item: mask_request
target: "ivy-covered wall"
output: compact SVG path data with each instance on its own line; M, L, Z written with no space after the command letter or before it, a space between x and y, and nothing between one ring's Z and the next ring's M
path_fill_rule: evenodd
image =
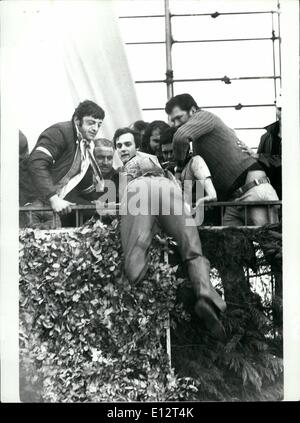
M205 331L192 311L194 298L182 268L172 265L177 262L176 255L170 255L170 266L162 262L162 246L154 240L152 248L150 268L144 280L136 285L131 285L122 274L122 256L117 219L109 227L97 222L69 232L57 231L50 233L28 229L20 232L20 330L21 400L26 401L66 402L218 400L280 400L282 393L282 342L280 322L276 327L273 320L274 305L253 292L243 278L240 288L237 276L232 282L238 294L234 297L226 271L229 264L239 270L245 266L257 267L256 241L266 238L272 244L273 252L264 245L265 256L269 255L280 268L280 253L281 249L280 228L272 228L273 236L262 231L256 233L236 230L200 231L205 253L215 267L211 276L218 274L227 285L222 287L231 300L223 320L227 335L224 343L215 340ZM166 346L166 327L170 313L171 318L172 366L170 370Z

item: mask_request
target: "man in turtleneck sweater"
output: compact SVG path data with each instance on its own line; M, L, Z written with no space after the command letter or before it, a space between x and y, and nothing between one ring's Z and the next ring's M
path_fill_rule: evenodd
M173 138L173 154L179 170L183 167L187 151L191 141L193 146L193 154L201 156L207 164L212 176L212 180L217 192L218 201L269 201L278 200L278 196L271 185L261 164L255 159L241 149L238 144L238 139L234 131L225 125L221 119L212 113L200 109L191 95L187 94L181 94L170 99L167 103L165 109L175 127L179 127ZM224 226L235 226L252 225L259 226L278 221L277 210L274 206L269 214L266 206L253 206L248 208L248 217L246 221L243 207L226 207L224 221Z

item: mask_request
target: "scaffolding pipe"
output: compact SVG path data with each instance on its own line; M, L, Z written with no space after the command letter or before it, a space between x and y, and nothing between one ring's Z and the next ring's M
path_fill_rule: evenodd
M280 1L278 1L277 6L278 12L277 10L278 24L278 31L279 49L279 65L280 83L280 89L282 88L282 84L281 75L282 75L281 68L281 40L280 23Z
M279 13L281 12L275 11L253 11L249 12L218 12L210 13L181 14L172 14L172 17L191 17L204 16L208 16L215 17L225 15L241 15L260 14ZM163 18L166 16L164 15L158 14L156 15L135 15L119 16L119 19L132 19L151 18Z
M234 42L239 41L237 42L246 41L262 41L273 40L273 38L271 37L253 37L249 38L240 38L220 39L215 39L195 40L178 40L180 41L174 40L174 43L197 43L216 42ZM279 37L275 37L276 40Z
M276 75L276 65L275 48L275 39L276 39L275 35L274 22L274 17L272 12L271 16L272 22L272 45L273 63L273 72L274 78ZM277 96L277 90L276 83L276 79L274 79L274 91L275 101L273 102L276 102Z
M184 14L174 14L171 16L176 17L192 17L209 16L213 18L215 18L219 16L234 15L245 15L260 14L279 13L275 11L262 11L234 12L217 12L217 11L213 13L196 13L188 14L190 13Z
M174 79L173 77L173 83L188 82L207 82L222 81L220 82L231 83L227 81L235 81L250 80L271 79L279 79L282 77L278 76L254 76L236 77L230 78L225 76L221 78L192 78ZM141 80L133 81L138 84L145 83L164 83L166 82L165 78L164 80ZM226 82L225 81L226 78Z
M274 107L276 106L274 102L273 104L260 104L244 105L240 104L234 105L223 105L205 106L201 106L202 109L218 109L233 108L236 110L240 110L244 108L261 107ZM165 109L161 107L151 107L149 108L142 108L143 111L160 111Z
M172 43L182 44L183 43L201 43L222 42L232 42L253 41L273 41L273 39L278 39L278 37L253 37L251 38L242 38L220 39L216 39L194 40L171 40ZM157 45L166 43L163 41L142 41L140 42L127 42L124 44L129 45L142 45L157 44ZM166 18L166 22L168 20L167 16ZM169 18L169 22L171 23L170 20Z
M165 12L165 31L166 53L166 76L167 94L167 98L168 100L172 97L174 96L173 81L172 57L172 45L173 41L172 37L171 20L171 16L169 8L169 0L164 0Z

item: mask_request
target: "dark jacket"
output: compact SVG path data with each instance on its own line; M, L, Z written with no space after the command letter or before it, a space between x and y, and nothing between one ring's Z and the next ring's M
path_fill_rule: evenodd
M96 191L95 185L93 182L91 185L91 181L93 181L93 172L90 166L82 180L79 183L76 188L76 191L80 193L80 197L90 201L98 200L99 199L108 192L108 185L111 181L115 187L115 192L111 192L112 199L109 195L109 202L119 202L119 170L112 169L109 175L103 175L104 181L104 191L100 193ZM77 201L68 195L68 199L71 198L69 201Z
M257 151L258 157L259 162L263 165L266 172L270 180L272 185L276 191L280 200L282 197L282 144L281 139L279 136L279 120L265 127L267 132L262 135Z
M43 131L30 155L28 166L33 181L42 199L48 199L52 196L57 193L60 181L67 175L70 170L76 154L80 154L79 144L77 137L76 129L72 121L55 124ZM48 154L44 151L39 151L38 146L46 150Z
M30 173L28 169L28 157L24 157L19 160L19 206L23 206L28 203L32 203L34 201L38 198L38 193L35 187Z

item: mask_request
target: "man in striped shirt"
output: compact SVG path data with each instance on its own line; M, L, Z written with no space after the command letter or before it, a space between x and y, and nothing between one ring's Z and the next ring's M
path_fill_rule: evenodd
M200 155L205 161L211 173L213 183L217 192L218 201L265 201L278 200L277 194L267 178L264 170L257 160L246 153L239 146L237 137L234 131L230 128L217 116L205 110L201 110L191 95L187 94L181 94L172 98L167 102L165 110L174 126L178 128L173 138L173 154L179 170L183 167L190 142L192 142L194 155ZM244 207L226 207L224 218L224 226L235 226L252 225L259 226L269 223L275 223L278 219L276 207L271 208L269 212L266 206L252 206L248 208L248 216L245 216Z

